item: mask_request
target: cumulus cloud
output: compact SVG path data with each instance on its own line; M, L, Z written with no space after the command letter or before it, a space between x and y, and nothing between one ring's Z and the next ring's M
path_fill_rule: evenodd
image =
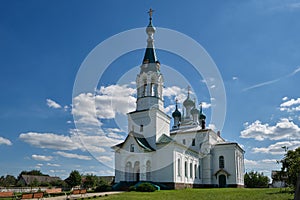
M285 149L282 147L288 147L290 151L291 150L298 148L300 145L300 141L281 141L283 142L278 142L274 144L272 144L267 147L262 147L260 148L256 147L252 149L254 153L262 153L276 155L283 155L285 153Z
M41 148L45 148L59 150L73 150L78 149L81 145L77 143L73 143L75 142L68 136L55 134L53 133L45 133L27 132L29 133L24 133L20 134L19 138L23 141L35 147Z
M0 136L0 145L8 145L8 146L12 145L12 142L8 139L4 138Z
M61 165L53 163L47 163L47 166L56 167L60 167Z
M46 102L48 106L48 107L57 109L62 107L60 106L62 105L60 105L56 102L50 99L47 99Z
M108 156L99 156L98 159L99 161L104 162L108 162L112 161L112 157Z
M99 119L113 119L117 113L125 115L129 112L135 110L135 105L136 99L134 96L136 89L132 88L127 85L111 85L106 87L102 86L95 95L91 93L82 93L75 97L73 100L72 114L77 121L75 122L90 125L97 125L97 126L101 125Z
M270 175L271 171L272 170L280 168L280 165L277 165L277 160L275 159L270 159L254 160L244 159L244 162L246 171L255 171L262 172L266 173Z
M179 103L182 103L186 98L186 94L185 96L186 90L181 88L177 86L170 86L172 87L168 87L164 88L163 92L163 96L170 98L170 99L175 98L177 99Z
M53 157L52 156L38 155L34 154L30 157L32 157L32 159L39 161L49 161L53 159Z
M83 155L81 155L73 153L61 152L63 151L58 151L54 153L63 157L76 159L85 160L92 160L92 157Z
M246 123L245 125L245 129L241 132L241 138L254 138L255 140L262 141L266 139L273 140L279 140L288 138L292 139L296 139L300 137L300 128L295 124L287 118L283 118L273 126L268 124L263 124L261 121L257 120L251 124Z
M233 78L232 76L232 80L238 80L238 77L234 76Z
M294 99L290 99L289 101L287 97L284 97L282 100L286 102L281 103L280 108L281 111L285 111L289 112L300 111L300 98Z

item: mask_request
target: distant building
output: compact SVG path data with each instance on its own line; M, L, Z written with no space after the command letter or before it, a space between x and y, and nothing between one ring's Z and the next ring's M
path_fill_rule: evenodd
M285 172L277 171L273 170L271 173L272 182L271 186L275 188L282 188L287 186L286 182L287 180L287 176Z
M52 182L62 180L58 177L45 176L33 175L21 175L20 179L17 181L23 185L27 186L31 185L36 182L41 183L50 183Z
M156 56L153 37L156 29L152 24L151 11L149 24L146 29L148 35L147 46L141 67L136 79L137 89L137 95L136 110L128 114L128 135L125 141L113 147L115 154L115 182L120 184L131 183L135 183L141 181L149 181L166 186L170 188L201 187L244 187L244 151L238 143L225 141L217 131L217 133L206 127L206 117L203 113L201 104L198 109L195 100L190 99L190 91L188 91L187 99L183 103L184 108L182 113L178 110L176 102L176 108L172 115L174 119L174 124L170 131L170 122L171 118L164 111L163 89L164 79L160 69L160 64Z

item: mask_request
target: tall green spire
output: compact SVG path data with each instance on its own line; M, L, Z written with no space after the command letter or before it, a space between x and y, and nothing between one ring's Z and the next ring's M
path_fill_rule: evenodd
M154 11L150 8L149 12L148 10L149 16L149 24L146 29L146 33L148 34L147 45L147 46L144 57L143 62L143 64L152 63L156 63L157 61L156 54L154 46L154 37L153 37L156 30L152 23L152 15Z

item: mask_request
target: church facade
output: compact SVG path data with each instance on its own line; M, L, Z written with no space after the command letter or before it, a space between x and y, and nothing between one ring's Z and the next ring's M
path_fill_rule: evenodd
M172 189L191 187L244 187L244 151L237 143L225 141L220 135L220 133L207 128L205 123L206 117L203 113L201 103L198 109L195 100L191 99L189 90L187 98L183 103L182 113L178 110L177 101L175 110L172 114L174 124L170 127L171 117L167 115L164 111L163 89L164 79L160 71L160 64L157 58L154 46L154 38L155 28L152 24L152 13L151 11L149 24L145 30L148 36L147 45L143 61L136 79L137 95L136 110L132 112L128 113L128 134L124 142L112 147L115 153L115 182L121 184L131 183L133 184L140 181L148 181Z

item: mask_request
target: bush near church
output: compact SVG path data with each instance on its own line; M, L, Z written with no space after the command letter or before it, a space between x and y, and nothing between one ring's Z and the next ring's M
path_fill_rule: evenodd
M157 188L150 183L145 182L147 183L142 183L136 187L136 191L143 192L154 192L156 189Z
M262 173L258 173L258 172L251 171L251 172L245 174L244 179L245 186L248 188L264 188L268 187L269 179L269 178Z

